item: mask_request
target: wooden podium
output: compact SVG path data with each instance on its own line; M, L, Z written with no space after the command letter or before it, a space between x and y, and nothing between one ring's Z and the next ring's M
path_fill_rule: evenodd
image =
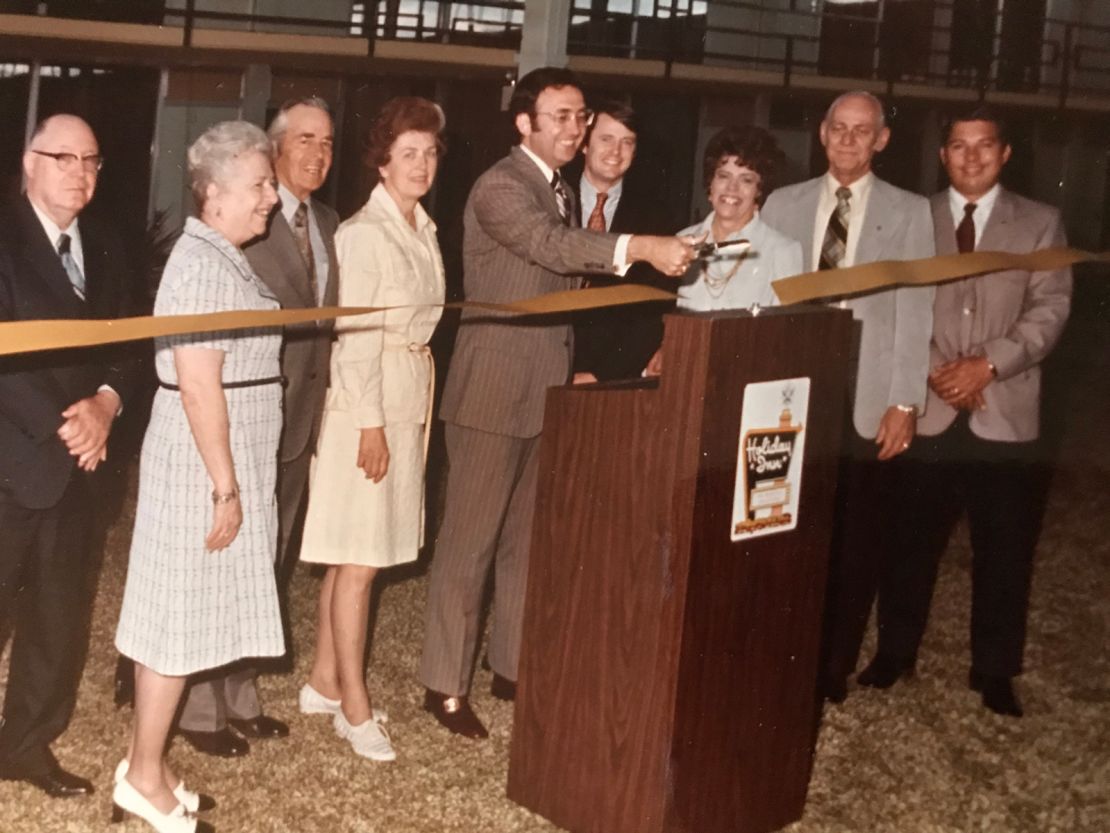
M790 307L751 313L677 314L666 317L665 368L661 380L550 389L548 394L508 782L508 797L574 833L765 833L801 817L811 770L819 711L815 692L820 635L851 330L851 313L820 307ZM785 527L781 507L748 526L780 524L778 530L740 541L732 541L743 403L749 384L808 377L808 414L795 438L801 481L778 489L781 496L796 488L795 529Z

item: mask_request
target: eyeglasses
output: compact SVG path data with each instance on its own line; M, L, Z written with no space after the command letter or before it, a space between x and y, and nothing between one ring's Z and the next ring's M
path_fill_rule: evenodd
M573 121L579 126L583 126L587 125L592 121L594 114L592 110L586 109L580 110L576 112L569 109L561 109L554 112L537 111L537 115L547 115L558 127L564 127L568 125Z
M32 150L33 153L43 156L53 158L62 172L69 172L79 161L85 173L97 173L103 168L104 156L97 154L92 154L81 156L67 152L50 152L38 150Z

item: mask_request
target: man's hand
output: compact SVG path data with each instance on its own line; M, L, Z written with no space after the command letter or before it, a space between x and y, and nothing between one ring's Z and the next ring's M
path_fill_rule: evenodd
M577 385L595 383L599 381L593 373L587 372L574 372L572 380L572 384Z
M61 413L65 421L57 431L59 438L65 443L70 454L78 458L77 465L85 471L92 471L107 457L107 442L113 421L120 408L120 397L113 391L105 389L92 396L78 401Z
M379 483L385 476L388 470L389 460L389 451L383 427L361 428L357 461L356 466L363 470L365 477L375 483Z
M955 408L970 410L982 409L985 405L981 392L994 378L989 361L981 356L959 358L935 368L929 376L928 384L946 403Z
M658 271L671 277L681 277L686 271L689 265L696 257L695 247L705 240L707 235L703 234L696 237L688 235L680 237L676 236L669 237L638 235L633 236L629 242L628 259L632 261L647 261Z
M649 377L657 377L661 375L663 368L663 351L661 347L652 355L644 371L644 376Z
M883 460L891 459L907 450L915 434L916 418L913 413L904 411L895 406L889 406L882 417L875 440L875 444L879 446L878 459Z

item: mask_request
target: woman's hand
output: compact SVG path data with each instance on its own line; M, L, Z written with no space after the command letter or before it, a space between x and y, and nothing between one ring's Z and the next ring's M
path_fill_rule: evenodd
M361 428L360 433L357 467L363 470L365 477L375 483L380 482L385 476L388 470L389 460L389 451L383 427Z
M217 551L225 549L235 540L242 523L243 517L240 499L237 495L234 499L224 502L216 503L212 528L205 540L206 547L210 551Z

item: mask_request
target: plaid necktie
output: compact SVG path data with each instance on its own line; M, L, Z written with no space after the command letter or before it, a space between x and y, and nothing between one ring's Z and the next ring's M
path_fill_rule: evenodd
M292 230L309 277L309 283L313 299L319 301L315 261L310 238L307 209L307 205L302 201L294 212Z
M836 190L837 204L835 209L830 216L821 250L819 265L819 270L826 270L840 267L843 263L846 253L850 212L850 204L851 192L849 188L842 186Z
M958 251L961 253L973 252L975 249L975 242L976 232L973 214L978 206L974 203L968 202L964 208L964 216L956 230L956 236Z
M607 232L604 214L604 207L607 200L607 193L603 192L598 192L596 202L587 223L587 229L591 231L602 232Z
M57 243L57 249L61 262L75 293L81 300L85 300L85 279L71 252L71 237L63 232L59 237Z
M557 171L552 175L551 186L555 193L558 208L558 212L563 224L568 226L570 215L570 204L569 193L566 188L565 184Z

